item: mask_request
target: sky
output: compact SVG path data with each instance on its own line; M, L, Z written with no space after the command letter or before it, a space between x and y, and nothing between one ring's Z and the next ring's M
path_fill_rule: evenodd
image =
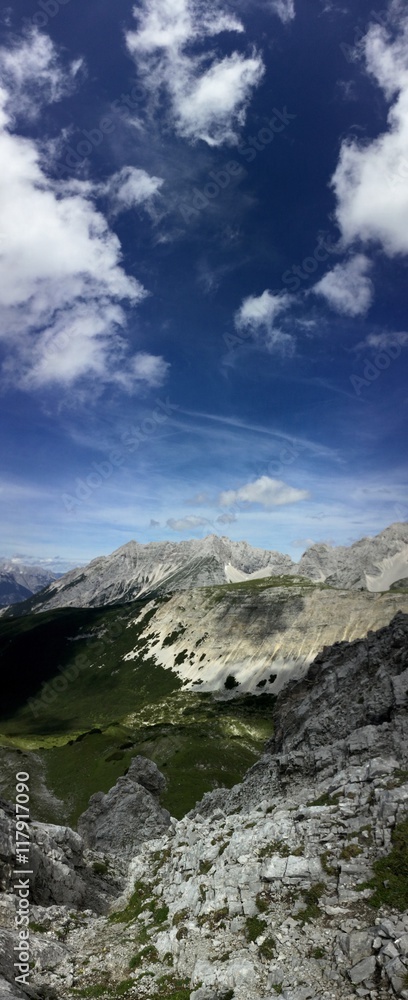
M296 561L311 543L347 544L408 518L406 443L408 331L406 310L408 250L408 12L401 0L373 8L373 0L209 0L115 0L17 0L0 11L0 258L1 554L62 572L130 541L178 540L216 534L289 553Z

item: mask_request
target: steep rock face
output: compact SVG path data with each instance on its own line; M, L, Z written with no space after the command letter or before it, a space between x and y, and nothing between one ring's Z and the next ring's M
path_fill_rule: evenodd
M393 593L378 595L365 592L351 593L296 583L288 587L269 586L268 581L249 586L190 591L188 596L178 593L165 602L153 604L148 608L155 611L140 639L147 653L160 665L177 671L187 688L198 686L201 691L223 689L227 676L232 674L240 686L237 691L277 693L291 678L303 676L310 663L322 648L336 642L364 637L368 631L388 624L399 609L408 610L408 594ZM139 646L125 656L127 661L139 655Z
M31 899L34 904L46 906L65 905L79 908L89 906L96 912L106 912L109 905L109 898L119 894L123 885L123 871L107 874L107 878L101 878L93 867L99 859L90 852L86 851L82 838L75 832L67 827L39 823L35 822L30 825L31 850L30 862L33 873L30 883ZM4 891L12 879L12 873L15 866L15 812L4 800L0 800L0 858L2 862L0 888Z
M90 800L88 809L79 817L78 830L86 846L97 851L130 859L145 840L157 838L168 829L170 821L169 811L161 808L158 799L166 784L165 779L153 762L137 755L132 761L126 775L119 778L106 795L100 792L93 795Z
M408 523L398 523L390 526L373 538L367 537L348 547L343 546L333 547L326 544L313 545L303 554L297 568L298 573L317 581L325 581L335 587L351 589L367 589L372 592L387 591L392 584L406 576L408 565Z
M268 752L251 768L243 782L229 792L218 791L204 796L201 808L212 809L215 802L226 811L252 806L271 790L281 792L288 788L303 787L305 780L327 780L337 771L350 764L362 765L378 754L399 760L402 768L408 765L407 712L408 702L408 615L399 611L390 625L355 642L336 643L317 656L303 679L291 681L278 697L275 714L275 735L266 748Z

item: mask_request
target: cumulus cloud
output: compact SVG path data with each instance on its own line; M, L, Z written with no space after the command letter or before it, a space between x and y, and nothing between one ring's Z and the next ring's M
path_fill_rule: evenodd
M171 518L166 521L168 527L177 532L182 532L196 529L203 526L207 526L210 522L206 519L198 516L191 515L184 518L178 519Z
M226 513L221 515L216 518L216 522L222 524L231 524L237 521L237 519L236 515Z
M292 349L293 343L293 337L275 326L275 319L289 308L292 298L288 293L284 292L275 294L266 289L260 296L250 296L244 299L239 309L235 315L235 327L242 335L249 334L255 335L260 331L266 332L266 346L270 349L279 348L287 351Z
M83 66L82 58L75 60L68 67L63 68L57 49L49 37L34 29L21 41L17 41L9 48L4 47L0 48L0 70L8 112L17 117L23 115L31 119L37 118L43 104L56 102L69 93L76 87L78 77Z
M288 22L295 17L295 11L294 0L270 0L270 4L271 8L278 16L282 21L284 23Z
M143 300L147 293L139 281L126 273L122 265L120 242L94 204L92 184L80 181L62 182L49 179L42 169L39 148L34 140L13 133L9 126L9 92L3 88L0 92L0 214L1 220L0 337L8 353L3 366L3 377L23 389L36 389L49 385L70 386L83 377L91 377L103 383L114 382L129 390L142 380L155 386L161 383L167 366L163 359L140 354L131 359L127 342L125 305L135 306ZM17 50L13 50L13 66L20 66ZM34 51L38 43L37 36L33 36ZM28 52L24 41L23 52Z
M133 10L138 22L137 30L128 32L126 37L129 50L134 57L139 71L155 97L164 91L170 101L171 115L178 134L192 141L201 139L211 146L237 142L237 127L244 125L246 109L253 89L259 84L264 72L262 57L254 50L247 56L236 51L222 58L207 55L191 53L191 46L223 32L242 33L244 29L240 21L232 14L224 13L211 3L205 6L198 0L143 0L140 8Z
M159 191L164 182L162 178L149 175L145 170L126 165L119 171L112 175L107 182L99 187L99 192L110 199L114 211L119 212L130 209L149 202Z
M368 72L381 88L390 104L387 129L373 141L367 143L354 139L343 142L337 167L331 182L337 198L336 213L344 243L348 245L358 239L367 243L373 241L380 243L389 256L408 253L408 15L399 4L395 6L397 20L393 36L383 27L377 24L370 27L361 45Z
M266 508L290 504L308 499L310 495L307 491L294 488L288 485L281 480L273 479L267 476L263 476L254 481L246 484L236 490L228 490L221 493L219 499L220 506L228 506L238 502L253 504L258 504Z
M358 254L346 262L338 264L330 271L326 273L323 277L313 288L313 292L324 297L330 307L339 312L352 317L366 313L372 302L374 291L373 284L369 276L372 265L369 259L364 254Z

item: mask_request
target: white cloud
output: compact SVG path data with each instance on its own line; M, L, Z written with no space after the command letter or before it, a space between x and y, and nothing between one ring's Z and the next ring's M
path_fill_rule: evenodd
M208 55L191 55L191 45L224 32L242 33L244 29L240 21L231 14L221 12L212 4L204 6L199 0L143 0L141 8L134 9L134 14L138 19L138 30L129 32L126 37L128 48L137 63L137 67L155 98L164 90L170 100L172 118L178 134L193 141L201 139L213 147L225 143L234 144L237 140L237 129L244 124L246 109L253 89L259 84L264 72L262 59L255 49L249 57L237 52L218 59L210 52L211 61L208 65Z
M0 91L0 263L0 336L9 353L2 370L6 380L24 389L37 389L47 385L70 386L83 377L91 377L103 383L116 382L129 390L142 379L150 385L160 385L167 366L163 359L139 354L131 361L125 336L126 320L124 302L134 306L145 298L147 293L139 281L126 273L122 265L120 242L92 201L93 187L88 181L56 182L46 177L42 169L39 150L34 140L10 133L8 128L7 91ZM14 65L21 65L17 53L13 50ZM37 39L34 35L33 44L36 51Z
M3 86L7 92L7 109L12 115L33 118L37 116L43 104L57 102L64 96L72 92L76 85L78 75L83 66L82 59L74 60L64 71L57 50L50 38L34 29L22 42L16 42L11 48L1 47L0 52L0 67Z
M374 333L368 334L365 340L356 345L356 350L363 350L367 347L378 350L387 350L387 348L402 347L408 345L408 332L403 331L399 332L388 331L384 331L380 333Z
M130 359L131 379L131 383L135 379L146 383L151 387L158 387L162 385L165 380L170 365L160 356L155 356L145 352L139 352Z
M229 506L236 502L240 502L254 504L259 504L266 508L295 503L309 498L310 494L307 491L294 488L288 485L281 480L273 479L267 476L263 476L254 481L246 484L236 490L228 490L221 493L219 499L220 506Z
M346 262L338 264L330 271L326 273L323 277L313 288L313 292L324 297L332 309L350 316L362 315L367 311L373 299L373 284L368 275L372 265L368 258L362 254L358 254Z
M144 170L130 166L126 166L110 177L108 181L99 187L99 192L109 197L116 212L127 210L148 202L157 194L164 182L162 178L151 176Z
M239 309L235 315L235 327L242 334L256 334L262 330L266 333L266 346L271 350L279 348L285 351L291 350L293 345L293 337L275 326L275 321L279 315L287 310L291 304L292 298L288 293L284 292L275 294L266 289L260 296L250 296L244 299Z
M357 240L379 242L389 256L408 253L408 16L404 10L398 24L396 37L392 37L379 24L371 26L361 45L368 71L382 89L391 106L388 115L388 128L376 139L367 143L352 139L343 142L338 165L331 182L337 198L337 217L345 245Z
M222 524L231 524L237 521L237 519L236 515L226 513L221 515L216 518L216 522Z
M272 9L284 23L288 22L295 17L295 11L294 0L270 0L270 5Z
M207 526L210 522L206 519L198 516L191 515L181 519L177 519L171 518L167 520L167 526L173 530L178 532L182 532L199 528L203 526Z

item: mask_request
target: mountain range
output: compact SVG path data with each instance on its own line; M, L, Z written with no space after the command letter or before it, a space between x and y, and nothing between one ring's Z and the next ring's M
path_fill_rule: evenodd
M53 581L57 579L57 575L38 566L27 566L14 559L10 560L4 558L0 560L0 608L26 600L43 589Z
M39 595L23 605L16 613L23 613L27 610L39 611L60 607L92 607L128 602L137 598L229 583L236 583L276 576L297 576L338 588L376 592L386 591L408 579L408 523L394 523L375 537L367 537L349 546L332 546L326 543L317 543L308 548L296 564L287 554L251 547L246 541L234 542L225 537L210 535L203 539L177 542L166 541L142 544L132 540L109 555L94 559L86 566L77 568L52 581Z

